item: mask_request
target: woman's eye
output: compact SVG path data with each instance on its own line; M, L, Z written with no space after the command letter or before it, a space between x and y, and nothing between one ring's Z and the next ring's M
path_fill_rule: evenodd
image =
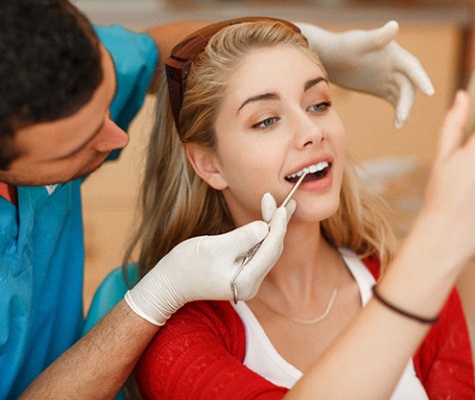
M331 106L331 102L324 102L313 105L307 109L310 111L316 111L320 112L324 111Z
M253 125L254 128L267 128L273 125L277 120L277 118L275 117L269 117L271 118L267 118Z

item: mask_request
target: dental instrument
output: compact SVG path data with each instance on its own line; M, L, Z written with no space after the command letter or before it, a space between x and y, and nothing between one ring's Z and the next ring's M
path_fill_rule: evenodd
M237 304L238 298L238 293L237 286L235 282L237 278L243 269L245 265L249 263L257 251L260 247L263 241L258 243L247 252L240 266L236 272L231 280L230 284L233 295L233 299L235 304ZM303 181L305 177L309 172L305 171L299 178L290 191L282 203L280 207L286 207L294 194L300 185Z

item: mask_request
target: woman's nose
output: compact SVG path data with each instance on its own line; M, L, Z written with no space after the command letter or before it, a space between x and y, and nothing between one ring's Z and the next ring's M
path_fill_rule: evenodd
M295 118L294 125L294 135L297 147L301 148L313 145L318 144L324 141L325 137L323 127L317 124L316 122L306 115L301 115Z

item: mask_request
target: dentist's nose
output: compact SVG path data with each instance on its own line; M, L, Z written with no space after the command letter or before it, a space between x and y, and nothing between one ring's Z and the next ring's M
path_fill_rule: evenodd
M129 140L128 135L117 125L110 118L106 118L104 125L102 129L98 134L94 145L97 151L104 152L109 152L113 150L122 148L126 146Z

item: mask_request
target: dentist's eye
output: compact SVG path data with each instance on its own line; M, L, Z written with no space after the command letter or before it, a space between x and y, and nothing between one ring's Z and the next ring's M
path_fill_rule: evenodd
M312 106L307 109L309 111L323 112L324 111L328 108L331 107L332 102L321 102L323 103L319 103Z
M257 123L252 126L254 128L268 128L275 124L276 123L278 119L275 117L269 117L271 118L267 118Z

